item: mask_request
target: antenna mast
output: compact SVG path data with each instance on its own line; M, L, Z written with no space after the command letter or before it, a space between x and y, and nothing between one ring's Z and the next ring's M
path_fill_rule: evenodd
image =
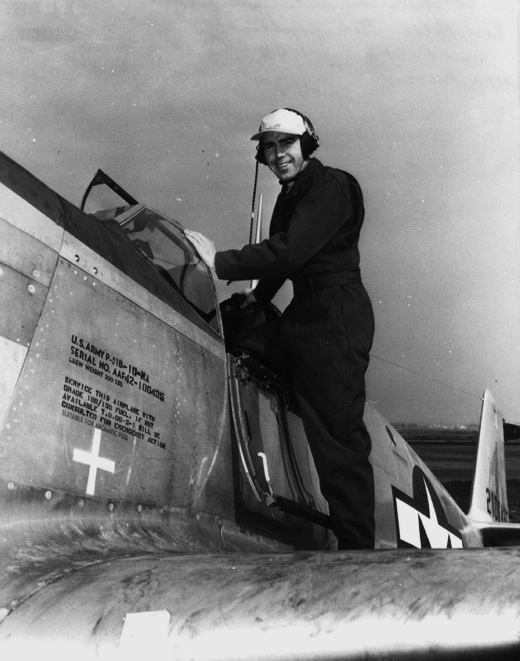
M263 200L263 194L260 194L259 199L258 211L257 216L255 236L255 240L254 243L259 243L261 239L262 222ZM254 288L258 284L258 280L251 280L251 287Z

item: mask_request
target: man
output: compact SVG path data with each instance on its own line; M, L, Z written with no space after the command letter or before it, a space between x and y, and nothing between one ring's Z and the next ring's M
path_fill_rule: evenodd
M186 234L208 266L214 268L218 278L233 280L260 279L254 290L245 290L246 304L270 301L286 279L292 280L294 296L278 322L277 340L282 351L289 359L294 389L306 433L319 475L321 490L328 503L333 528L340 549L374 548L374 491L373 472L369 459L371 441L363 421L365 398L365 377L374 330L372 305L360 278L358 242L364 215L363 197L358 182L350 174L324 165L311 155L319 145L311 121L296 110L281 108L263 117L259 131L250 139L258 141L257 160L269 167L282 186L272 216L269 239L237 250L216 251L212 242L199 233L187 230Z

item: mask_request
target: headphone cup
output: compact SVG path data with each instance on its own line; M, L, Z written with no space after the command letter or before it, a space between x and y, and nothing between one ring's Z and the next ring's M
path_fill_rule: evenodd
M312 135L307 132L305 132L300 139L301 148L303 157L306 159L317 149L319 145L317 137L314 133Z
M266 158L265 160L265 155L262 148L262 143L260 139L256 148L256 153L255 158L258 162L259 163L263 165L267 165Z

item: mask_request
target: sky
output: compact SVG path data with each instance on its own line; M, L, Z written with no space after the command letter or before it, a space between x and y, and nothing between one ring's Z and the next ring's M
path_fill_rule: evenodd
M265 113L282 106L294 107L310 117L321 140L317 158L354 174L364 190L366 214L361 243L363 279L375 306L376 334L367 380L367 396L390 421L462 424L478 422L482 393L489 387L508 421L520 423L520 289L519 0L283 0L118 0L0 0L1 57L0 149L76 205L97 168L101 168L139 200L212 238L220 249L239 248L248 241L255 165L253 135ZM265 230L280 185L263 166L257 184L263 200ZM282 309L291 295L286 288L276 301ZM217 288L222 300L232 292L221 282Z

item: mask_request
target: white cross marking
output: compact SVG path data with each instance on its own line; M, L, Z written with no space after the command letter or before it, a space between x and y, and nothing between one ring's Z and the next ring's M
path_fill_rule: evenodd
M95 428L93 438L91 453L78 449L74 449L73 454L73 460L83 464L89 465L89 472L86 490L86 495L95 495L95 488L97 472L98 469L104 470L114 474L115 470L115 462L99 456L101 437L101 429Z

